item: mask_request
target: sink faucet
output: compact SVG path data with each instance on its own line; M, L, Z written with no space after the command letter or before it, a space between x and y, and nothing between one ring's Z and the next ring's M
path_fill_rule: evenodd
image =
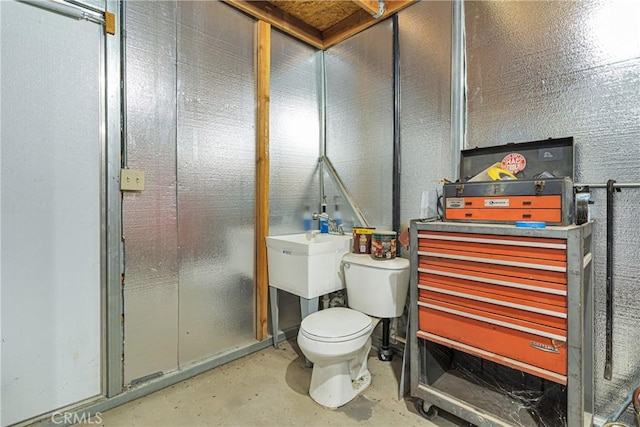
M335 234L344 235L344 230L342 225L337 223L337 221L333 218L329 217L327 213L322 213L320 214L316 212L312 215L313 220L317 220L321 218L326 218L328 222L329 228L329 234Z

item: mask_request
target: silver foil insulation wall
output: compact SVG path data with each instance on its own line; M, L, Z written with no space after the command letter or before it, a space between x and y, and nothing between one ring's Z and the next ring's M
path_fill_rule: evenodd
M640 182L640 90L640 5L636 2L608 0L587 1L511 2L465 2L466 55L467 63L467 148L569 136L575 137L576 161L576 182L604 184L609 178L624 182ZM601 415L610 415L640 379L640 356L636 345L640 338L639 319L640 233L635 219L640 202L640 189L626 189L615 196L614 245L614 368L612 381L604 381L606 221L606 195L604 189L594 189L591 217L595 221L594 242L596 323L595 328L596 412Z

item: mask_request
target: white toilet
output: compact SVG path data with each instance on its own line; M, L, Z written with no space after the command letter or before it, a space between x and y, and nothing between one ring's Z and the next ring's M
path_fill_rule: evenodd
M337 307L319 311L308 316L302 320L297 339L298 345L308 360L314 364L309 393L313 400L327 408L337 408L352 400L371 383L371 375L367 368L367 359L371 345L371 335L380 318L392 318L401 316L405 305L409 282L409 261L401 258L386 260L374 260L369 255L346 253L341 260L347 292L349 308Z

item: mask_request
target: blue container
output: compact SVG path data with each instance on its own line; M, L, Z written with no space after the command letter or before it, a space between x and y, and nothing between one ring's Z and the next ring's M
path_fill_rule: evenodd
M517 221L515 224L516 227L525 228L543 228L547 227L545 222L527 221Z
M320 233L327 233L329 232L329 228L328 219L326 218L322 218L321 216L320 221Z

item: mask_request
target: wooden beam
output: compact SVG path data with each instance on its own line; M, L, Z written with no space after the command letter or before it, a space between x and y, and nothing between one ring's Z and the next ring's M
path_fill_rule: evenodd
M379 2L376 0L351 0L367 12L372 15L376 15L379 11Z
M279 29L319 49L323 49L322 33L315 28L272 4L267 1L224 0L224 2L258 19L270 24Z
M327 29L321 34L324 42L324 50L336 44L341 42L386 18L394 14L417 1L415 0L392 0L390 1L385 1L385 11L381 17L376 19L363 10L357 12L348 17L331 27Z
M271 58L270 47L271 24L263 21L257 21L257 118L256 165L255 238L255 252L256 278L254 294L255 298L256 339L261 341L267 338L268 282L266 236L269 230L269 122L270 96L270 62Z

